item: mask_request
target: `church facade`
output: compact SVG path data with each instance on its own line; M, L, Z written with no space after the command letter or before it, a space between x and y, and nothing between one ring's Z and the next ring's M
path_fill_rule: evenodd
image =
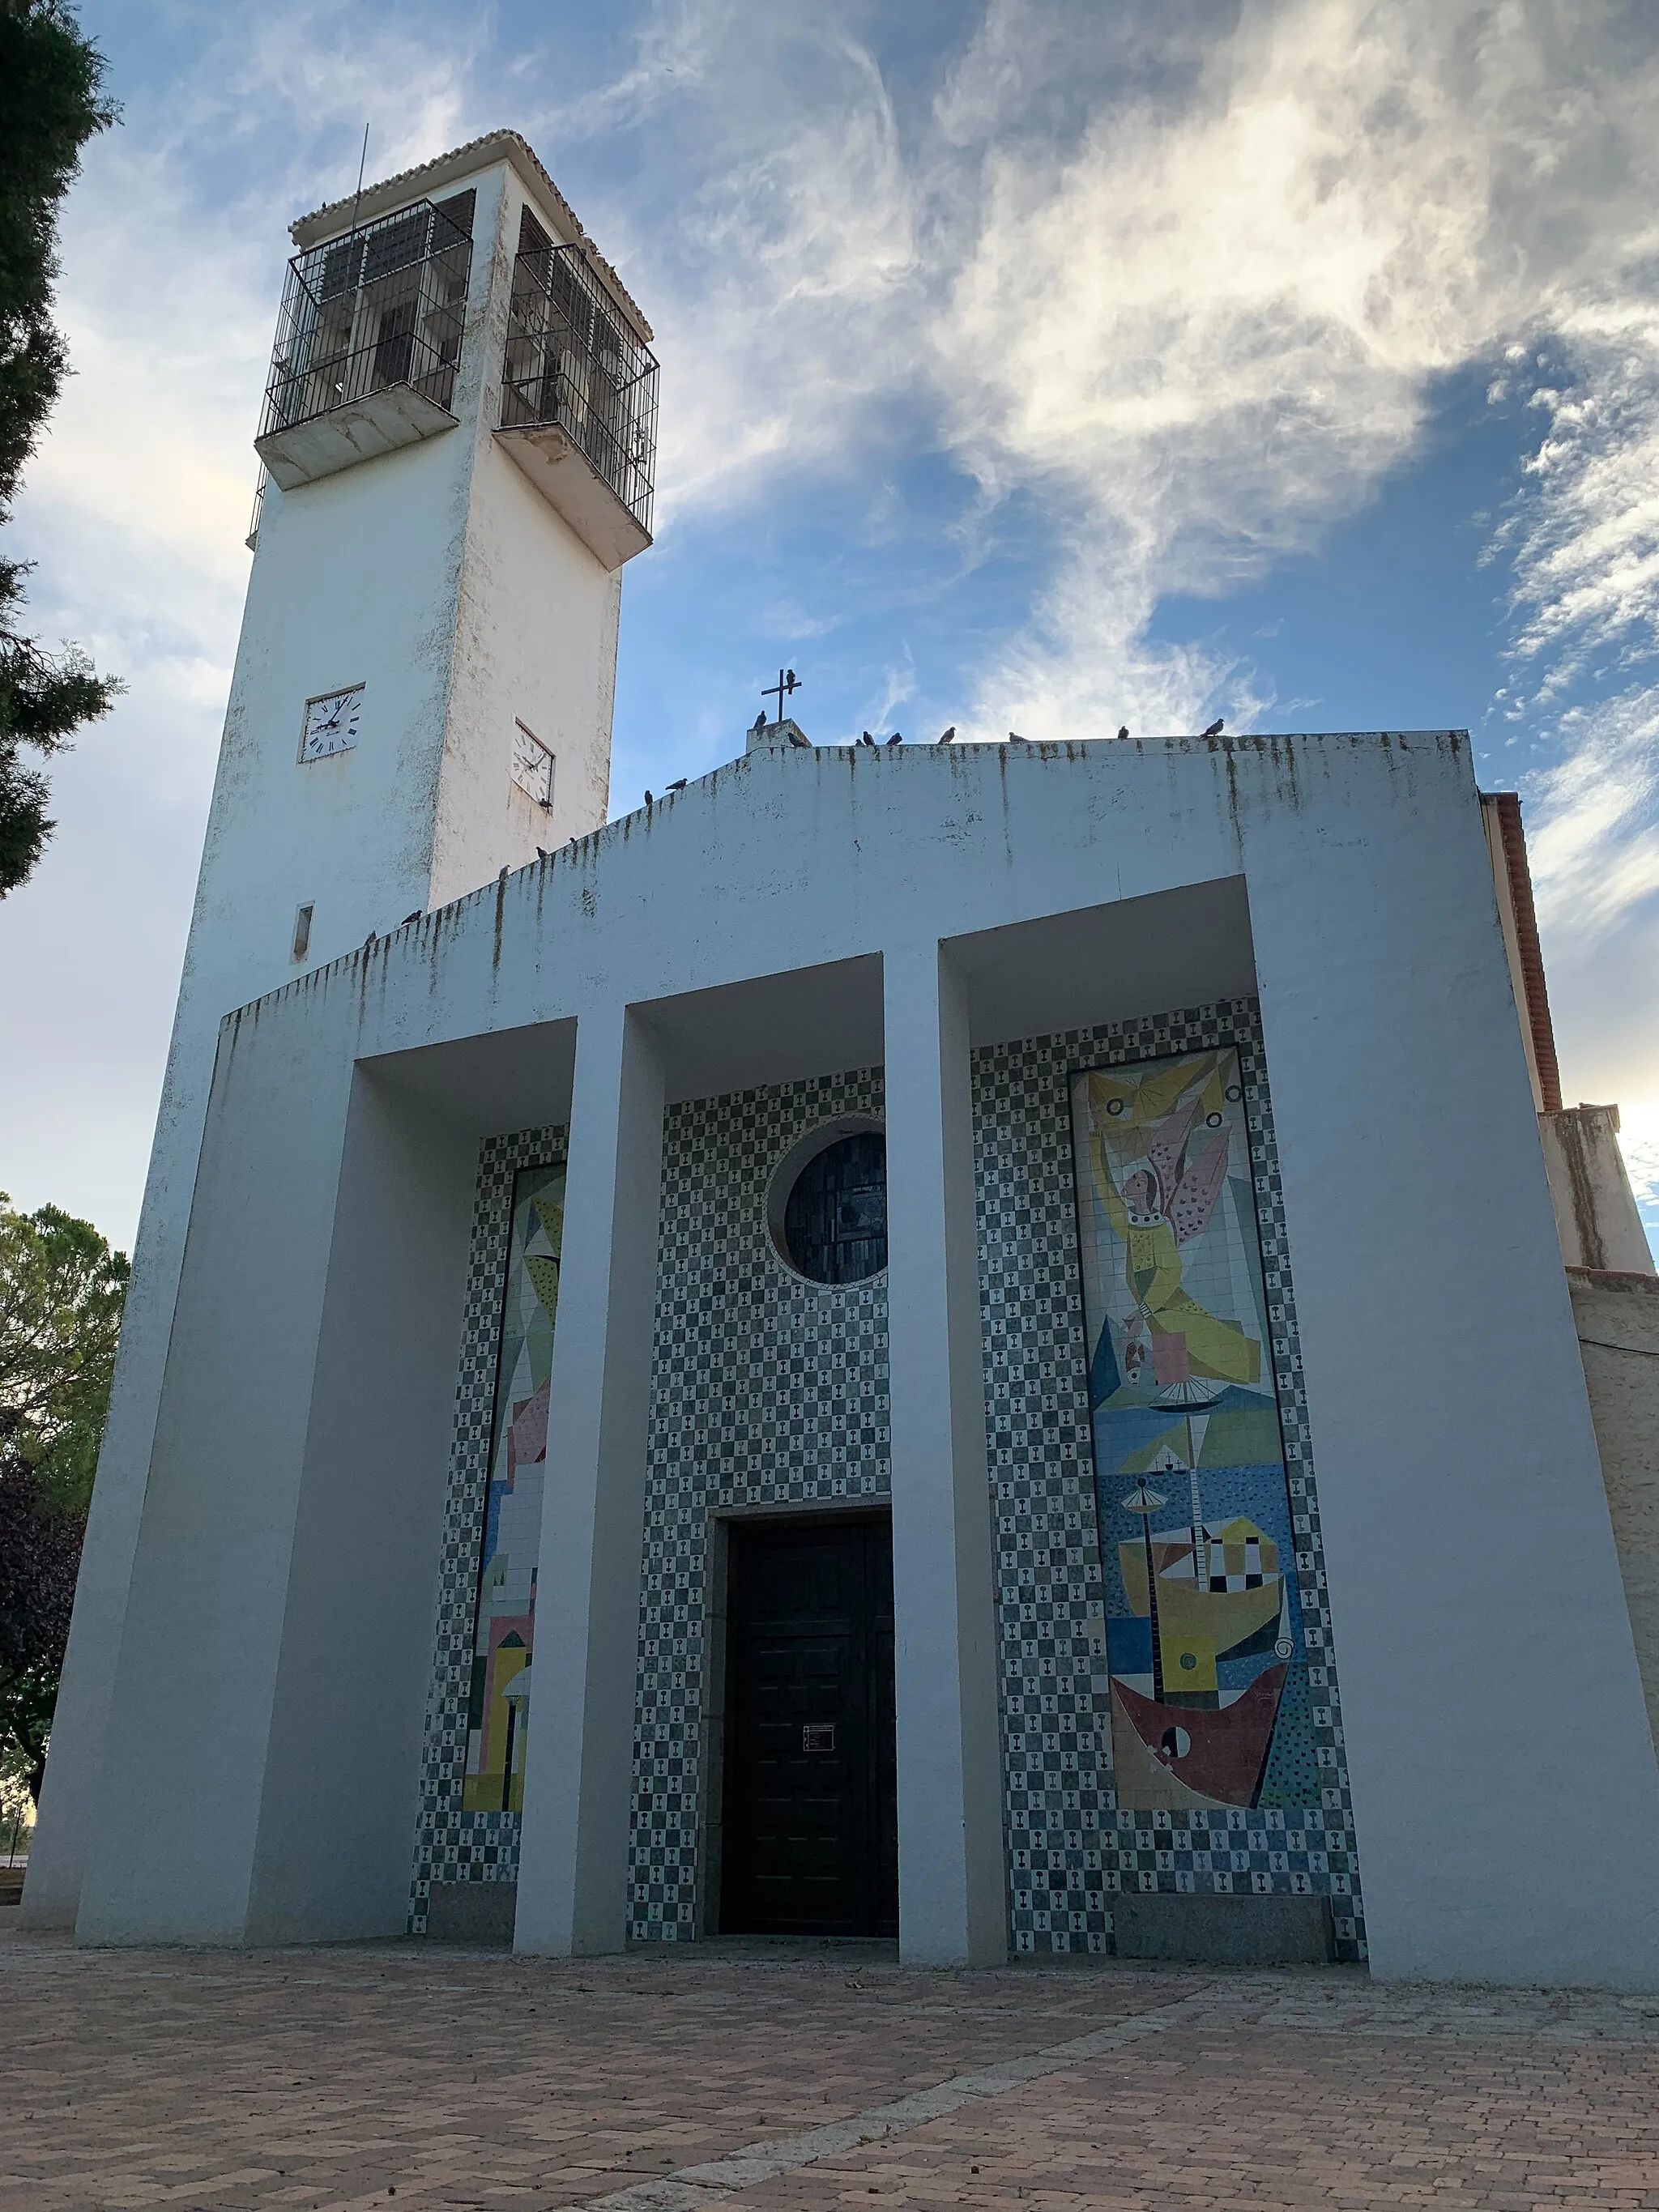
M24 1915L94 1942L281 1942L411 1933L570 1954L720 1936L892 1936L914 1963L966 1966L1037 1954L1358 1960L1391 1976L1659 1986L1659 1771L1539 1131L1553 1077L1516 817L1479 793L1460 731L866 748L763 724L734 761L615 822L604 819L617 580L648 537L655 378L648 326L522 143L502 133L303 222L261 450L270 475L122 1360Z

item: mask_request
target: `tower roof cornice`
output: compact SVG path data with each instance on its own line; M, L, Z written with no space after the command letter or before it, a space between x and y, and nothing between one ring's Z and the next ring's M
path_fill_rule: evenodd
M325 240L356 217L360 223L392 211L412 198L428 194L501 161L508 161L562 244L582 246L599 276L644 342L653 341L653 329L613 267L599 252L527 140L513 130L489 132L424 163L404 170L295 220L289 235L302 251Z

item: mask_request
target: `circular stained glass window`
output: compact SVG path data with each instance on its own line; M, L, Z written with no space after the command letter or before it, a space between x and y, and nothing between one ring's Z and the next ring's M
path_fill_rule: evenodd
M859 1283L883 1270L887 1266L887 1224L884 1136L878 1131L861 1131L840 1138L816 1154L798 1174L785 1204L782 1241L788 1261L807 1279L827 1284Z

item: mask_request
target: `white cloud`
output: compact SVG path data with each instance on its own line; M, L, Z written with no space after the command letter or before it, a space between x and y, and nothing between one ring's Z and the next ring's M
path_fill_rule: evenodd
M1621 1108L1620 1146L1638 1206L1650 1228L1650 1238L1659 1232L1659 1102L1648 1101L1635 1108Z
M659 478L665 525L683 507L736 507L751 498L768 473L825 466L868 441L870 408L914 380L920 362L912 320L922 284L914 184L902 159L891 101L868 52L854 40L827 31L790 34L797 68L810 60L815 87L811 104L779 113L757 82L753 100L723 71L715 98L732 119L719 160L688 198L678 228L642 249L661 352L674 366L664 392Z
M1541 345L1565 378L1537 394L1544 434L1524 496L1500 532L1517 576L1516 678L1506 712L1533 726L1589 665L1649 647L1659 605L1659 313L1650 298L1659 157L1648 122L1656 87L1652 43L1614 7L1473 0L1308 0L1243 9L1234 36L1163 40L1158 70L1146 67L1146 18L1117 10L1111 71L1089 72L1099 11L998 0L908 139L864 65L837 77L835 132L816 103L784 115L776 147L724 168L710 185L726 276L673 318L706 406L688 438L688 500L750 494L756 467L834 465L844 441L879 436L872 402L926 384L942 442L981 489L963 537L994 544L1000 506L1017 495L1040 503L1054 556L1048 586L981 669L963 734L1197 728L1218 712L1246 726L1272 708L1272 685L1231 655L1155 641L1152 618L1167 593L1224 594L1360 507L1419 441L1436 378L1493 360L1512 390L1539 381ZM1600 1044L1569 1012L1563 1026L1587 1072L1614 1063L1623 1084L1659 1096L1659 1048L1634 1050L1598 952L1659 893L1659 691L1639 669L1598 708L1557 714L1546 764L1528 789L1541 908L1564 1009L1580 994L1604 1016ZM1616 958L1637 1030L1652 1002L1636 934ZM734 470L728 434L732 420L757 427ZM1056 121L1056 100L1081 77L1087 89Z
M635 37L635 59L621 76L610 82L581 90L541 109L537 127L551 146L587 140L643 124L670 103L707 84L724 35L730 34L732 9L680 0L647 16ZM557 76L557 58L551 50L519 56L512 74L520 85L534 85L544 76Z
M1659 163L1645 120L1654 72L1639 24L1596 0L1297 0L1245 5L1229 35L1184 10L993 0L943 74L931 104L897 100L840 11L678 3L649 17L633 66L553 120L641 119L701 160L677 220L627 239L672 369L664 396L663 514L744 505L777 472L858 468L880 443L895 405L921 404L945 450L981 488L962 543L994 544L999 506L1018 495L1042 505L1054 572L1034 617L981 671L974 724L994 733L1015 715L1050 726L1185 726L1218 707L1245 720L1272 696L1250 672L1197 648L1158 650L1147 628L1167 593L1222 594L1360 507L1418 440L1436 376L1551 337L1568 351L1639 361L1650 341L1645 282ZM1562 397L1550 427L1527 553L1534 652L1578 625L1599 592L1629 610L1655 580L1644 394L1604 379L1593 441Z
M1659 892L1659 684L1633 688L1599 709L1570 709L1562 718L1564 757L1533 779L1530 793L1538 806L1538 821L1529 832L1529 855L1541 913L1564 951L1597 944L1626 915Z
M1149 642L1144 629L1152 610L1144 577L1109 544L1091 545L1081 534L1066 549L1059 576L1032 609L1030 620L980 675L975 706L963 719L963 738L999 740L1011 729L1032 740L1065 732L1102 738L1127 725L1138 737L1205 727L1218 708L1233 727L1247 726L1268 705L1252 665L1196 646L1169 646Z
M884 684L878 702L870 717L878 732L886 734L884 728L898 708L915 696L917 690L917 678L914 659L906 647L902 664L890 666L884 672Z
M1152 611L1165 592L1220 593L1288 551L1307 551L1414 446L1435 376L1491 353L1517 329L1547 325L1573 339L1591 322L1590 297L1632 337L1638 271L1650 246L1654 161L1638 120L1652 80L1607 81L1596 9L1306 0L1279 8L1245 7L1236 36L1215 42L1182 112L1152 92L1103 104L1063 161L1040 141L1003 149L991 98L972 108L985 145L981 226L938 332L940 373L959 449L994 487L1041 486L1057 504L1064 565L1043 611L1052 704L1109 693L1185 727L1218 702L1247 717L1249 684L1200 652L1153 652L1144 641ZM1622 511L1635 465L1626 441L1613 434L1574 479L1583 514L1552 524L1557 562L1574 545L1579 592L1645 590L1647 528ZM1021 636L981 679L989 723L1007 701L1032 697L1033 639ZM1010 10L996 9L979 45L996 46ZM950 118L962 137L959 89Z
M557 168L562 148L634 148L581 212L653 316L665 364L659 517L744 513L791 474L879 479L892 452L933 444L975 488L949 534L964 563L997 551L1009 516L1036 517L1050 573L978 667L963 734L1240 726L1271 712L1273 686L1256 666L1204 646L1162 646L1152 626L1168 594L1223 595L1358 508L1419 441L1436 378L1471 364L1539 398L1540 459L1502 533L1517 580L1516 670L1506 708L1530 729L1587 666L1612 666L1607 706L1565 718L1529 813L1551 942L1584 959L1659 891L1652 671L1620 670L1659 614L1659 324L1649 273L1659 236L1653 38L1637 12L1599 0L1243 0L1231 28L1187 0L988 0L950 52L881 67L851 6L783 10L757 0L670 0L647 10L626 62L608 83L573 81L553 40L501 54L491 11L445 16L310 3L228 11L171 100L96 149L71 206L64 309L79 370L21 514L58 617L133 679L122 727L175 733L154 756L159 805L201 805L240 596L253 416L289 216L350 188L365 115L373 176L516 118ZM216 203L200 152L210 143L240 186Z
M64 216L58 310L74 371L28 472L6 549L39 564L30 584L30 626L49 641L71 635L127 680L127 696L51 772L58 835L37 877L1 905L0 1030L27 1059L32 1079L0 1097L0 1156L19 1204L66 1203L130 1245L143 1181L249 560L244 543L258 466L251 448L292 216L352 187L364 116L371 119L370 171L403 167L459 137L461 73L399 24L366 27L356 9L312 5L298 10L227 10L161 106L127 97L125 125L93 142Z
M992 0L932 102L902 125L871 63L817 11L810 34L760 9L678 9L678 35L698 29L685 99L742 111L696 198L708 254L640 245L682 395L664 459L684 506L752 499L768 472L867 463L896 397L925 395L939 443L980 489L957 532L964 558L993 550L1008 503L1036 503L1053 554L1048 583L981 666L963 734L1196 728L1218 711L1244 726L1272 710L1273 685L1231 654L1158 642L1153 617L1169 593L1220 596L1289 553L1308 553L1418 446L1437 378L1492 363L1494 400L1537 386L1540 446L1523 495L1495 536L1516 571L1516 672L1503 711L1530 731L1557 712L1528 798L1541 907L1575 1066L1617 1075L1638 1120L1659 1085L1642 918L1659 890L1659 695L1638 666L1659 611L1659 313L1651 301L1659 179L1653 37L1636 15L1600 0L1247 0L1229 36L1181 10ZM1614 679L1602 707L1559 714L1568 687L1610 662ZM763 67L782 98L746 100L749 66Z
M1650 652L1659 606L1659 303L1632 296L1571 305L1551 332L1559 355L1556 380L1539 380L1529 397L1544 425L1521 493L1495 537L1513 563L1517 628L1513 647L1516 682L1510 695L1512 720L1547 708L1598 663L1616 668Z

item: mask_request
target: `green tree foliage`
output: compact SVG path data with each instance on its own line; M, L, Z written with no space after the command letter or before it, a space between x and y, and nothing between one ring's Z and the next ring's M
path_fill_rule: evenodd
M87 140L114 120L115 110L101 99L106 64L94 46L83 38L68 0L0 0L0 522L8 519L23 471L68 369L64 343L52 319L58 214ZM17 628L27 565L0 556L0 897L27 879L54 825L46 817L46 780L23 758L23 747L43 757L64 749L77 727L107 711L120 685L95 673L85 654L72 646L54 659Z
M127 1256L112 1249L94 1226L49 1205L27 1216L15 1211L0 1192L0 1439L32 1468L48 1510L83 1516L90 1497L107 1405L129 1273Z
M93 1225L49 1206L25 1216L0 1194L0 1767L23 1772L37 1795L67 1637L86 1516L108 1401L129 1270L125 1255L112 1251Z
M69 1632L85 1520L44 1510L33 1470L15 1453L0 1453L0 1767L21 1776L36 1802L43 1778L46 1751Z

